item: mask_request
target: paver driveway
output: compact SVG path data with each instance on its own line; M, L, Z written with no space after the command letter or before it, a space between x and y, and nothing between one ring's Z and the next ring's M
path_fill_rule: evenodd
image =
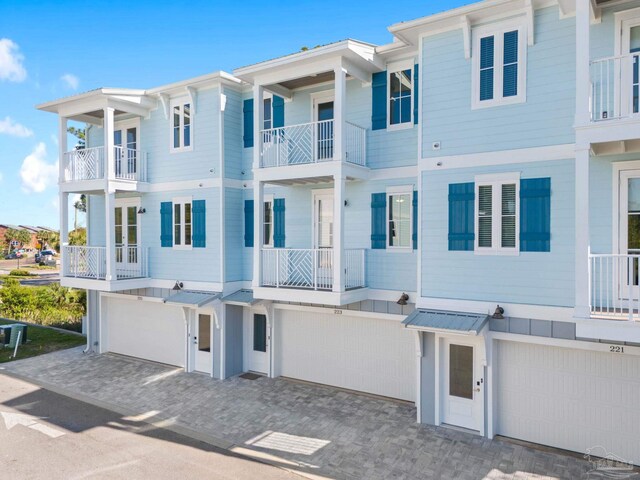
M207 376L184 373L171 367L113 355L85 355L77 348L6 364L6 371L40 384L84 396L139 414L149 414L150 420L173 419L178 424L260 454L269 455L284 466L302 472L333 478L387 479L392 478L464 479L585 478L590 466L585 460L560 453L544 452L498 440L488 440L478 436L446 429L415 424L415 408L410 404L365 396L332 388L280 379L261 378L253 381L236 377L223 381L213 380Z

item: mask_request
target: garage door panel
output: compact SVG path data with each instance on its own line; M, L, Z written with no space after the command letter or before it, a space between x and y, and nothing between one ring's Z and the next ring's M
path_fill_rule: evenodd
M276 355L281 375L304 380L413 401L415 400L415 347L413 335L401 327L398 322L373 318L343 316L284 310L278 312L276 331Z
M640 410L636 402L640 394L640 357L629 355L619 355L603 352L562 348L540 345L503 341L498 343L497 414L497 432L502 435L584 453L591 447L603 446L608 452L635 463L640 463Z
M161 304L116 298L102 298L106 303L105 314L102 319L104 332L106 338L104 350L115 353L177 366L184 367L184 345L185 331L181 313L178 308Z

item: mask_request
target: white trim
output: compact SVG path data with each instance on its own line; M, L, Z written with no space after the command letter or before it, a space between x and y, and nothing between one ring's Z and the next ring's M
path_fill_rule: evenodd
M192 99L188 96L182 96L180 97L172 98L170 102L169 117L169 124L170 134L169 139L170 153L175 153L191 151L193 150L194 138L194 120L195 112L193 106ZM189 137L190 143L186 148L184 145L184 104L190 104L190 139ZM173 110L176 106L180 107L180 122L179 129L180 147L174 147L174 137Z
M364 311L341 309L339 306L335 308L331 308L301 305L278 303L273 303L273 308L279 310L285 310L304 311L312 313L320 313L332 315L336 315L336 310L342 311L339 315L344 316L351 316L363 318L372 318L392 321L400 323L406 318L406 315L401 315L380 313Z
M640 8L633 8L631 9L625 10L614 13L614 20L615 24L614 35L614 56L618 56L629 52L622 53L623 44L622 40L626 33L626 37L628 40L628 29L625 33L625 27L632 25L626 25L624 23L636 21L640 24Z
M620 223L622 208L621 210L620 199L621 184L620 180L623 172L627 172L638 171L640 174L640 160L633 161L617 162L612 163L612 242L612 253L621 253L620 246L620 231L621 221Z
M324 189L312 189L311 220L311 229L312 233L311 244L315 250L321 247L318 246L317 229L317 213L316 208L317 204L316 201L319 196L331 196L332 214L332 226L335 219L335 212L333 212L334 198L335 193L333 188L328 188ZM331 249L335 248L334 247L333 236L333 231L332 234Z
M506 105L526 102L526 83L528 38L527 34L526 17L521 16L505 21L473 28L472 35L472 93L471 110L502 105ZM517 95L503 98L503 67L504 33L514 30L518 30L518 40ZM493 99L480 101L480 39L489 36L494 36L493 93Z
M395 251L406 252L408 253L413 251L413 207L412 203L413 199L414 185L402 185L398 186L388 186L386 189L386 198L385 229L387 233L386 238L386 243L385 247L387 251ZM409 195L409 246L394 246L390 245L389 225L390 219L390 196Z
M328 89L310 93L311 115L310 121L314 122L318 121L318 115L317 106L321 103L325 103L334 102L334 121L335 119L335 89Z
M193 246L193 196L181 196L172 198L172 236L173 244L172 246L173 250L192 250ZM190 204L191 208L191 241L189 245L186 245L185 225L185 204ZM180 205L181 218L180 227L181 243L177 246L175 239L175 223L174 214L176 205Z

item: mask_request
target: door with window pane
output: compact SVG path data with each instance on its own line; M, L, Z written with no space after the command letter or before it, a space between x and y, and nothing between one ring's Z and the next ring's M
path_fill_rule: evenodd
M630 294L634 298L640 298L639 286L640 252L640 171L625 171L620 173L620 224L619 243L620 253L628 257L618 263L619 290L621 298L628 299Z
M319 285L332 285L333 271L332 253L333 243L333 191L314 193L314 250L316 270L316 280Z
M139 229L138 214L139 204L123 204L116 206L114 210L116 271L119 278L134 278L140 276L139 239Z
M318 161L329 160L333 160L333 129L334 109L334 104L333 100L328 102L318 103L316 106L316 116L318 122L316 136L316 157Z
M117 128L114 132L115 166L115 172L116 178L135 180L137 179L138 164L137 151L138 140L136 127L131 127L127 128Z

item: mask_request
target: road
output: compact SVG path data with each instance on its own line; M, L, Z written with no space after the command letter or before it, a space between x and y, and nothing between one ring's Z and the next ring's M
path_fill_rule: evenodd
M88 478L131 479L167 479L184 478L231 479L298 480L302 478L277 468L254 461L145 423L139 418L124 417L109 411L59 395L3 374L0 366L0 478L23 479L84 479Z

